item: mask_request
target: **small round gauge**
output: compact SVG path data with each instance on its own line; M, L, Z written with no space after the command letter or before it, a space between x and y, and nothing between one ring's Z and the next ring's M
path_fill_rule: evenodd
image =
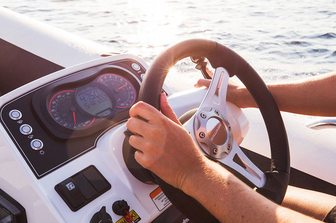
M92 116L97 117L104 117L111 116L113 113L113 105L112 98L111 98L101 89L97 86L93 85L87 85L80 88L76 89L75 98L75 100L78 105L83 111Z
M113 96L115 100L115 104L114 108L117 109L126 109L131 107L134 103L136 99L137 95L136 90L132 83L127 79L123 76L112 73L106 73L101 75L97 78L97 82L102 84L106 86L113 94Z
M95 122L95 118L78 110L75 105L74 100L75 90L62 90L57 92L51 96L48 105L48 111L53 120L61 126L71 130L82 129L86 128L90 126Z

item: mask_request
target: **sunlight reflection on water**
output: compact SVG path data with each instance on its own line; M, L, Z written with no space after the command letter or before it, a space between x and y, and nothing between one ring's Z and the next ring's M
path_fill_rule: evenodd
M2 5L15 11L32 17L84 37L106 45L114 52L129 53L140 56L150 63L156 55L169 45L181 40L191 38L207 38L217 41L230 47L243 56L267 81L301 77L336 70L336 0L330 0L273 1L263 0L252 1L246 0L216 0L212 1L200 0L188 1L166 0L94 0L33 0L29 1L15 0L2 0ZM179 69L187 69L183 62Z

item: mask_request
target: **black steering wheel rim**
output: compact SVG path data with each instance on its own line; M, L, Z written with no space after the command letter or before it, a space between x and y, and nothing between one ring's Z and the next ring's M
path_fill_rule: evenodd
M203 57L207 58L213 68L224 67L228 72L230 76L236 75L246 87L254 98L259 107L265 123L269 137L271 152L271 162L269 172L266 172L266 185L262 188L256 189L263 195L277 203L281 203L283 199L288 185L290 165L288 140L283 122L278 107L266 86L255 70L241 57L236 53L228 48L216 42L202 39L194 39L181 42L171 47L166 50L156 58L146 73L139 94L139 101L143 101L159 109L159 95L161 92L164 81L170 67L180 60L187 57ZM199 210L195 211L195 208L202 208L196 201L186 195L182 192L166 183L156 176L153 176L155 183L159 184L168 197L173 203L181 197L187 201L181 203L178 207L188 214L204 212L204 216L198 216L194 218L199 222L215 222L216 220L205 210ZM143 172L148 175L148 170L141 167L136 172ZM191 212L185 206L193 206ZM214 220L208 221L211 217Z

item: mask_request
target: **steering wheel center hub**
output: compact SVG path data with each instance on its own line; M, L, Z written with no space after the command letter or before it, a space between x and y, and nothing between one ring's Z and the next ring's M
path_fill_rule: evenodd
M203 151L206 155L213 159L221 159L228 155L231 150L232 146L233 136L231 129L230 123L226 120L220 112L214 108L203 108L202 110L198 111L195 117L194 122L194 132L199 146Z

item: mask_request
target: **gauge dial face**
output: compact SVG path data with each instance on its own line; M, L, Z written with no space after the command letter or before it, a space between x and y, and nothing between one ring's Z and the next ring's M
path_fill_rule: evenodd
M112 93L113 91L113 96L115 100L115 104L113 108L122 110L125 109L130 108L134 103L136 99L137 95L136 90L131 82L127 79L120 75L119 75L112 73L106 73L101 75L97 78L97 82L102 84L106 86Z
M48 103L48 111L53 120L60 125L65 128L74 130L77 129L83 129L90 126L95 122L95 118L78 110L75 105L74 100L75 90L62 90L55 93L50 99Z

